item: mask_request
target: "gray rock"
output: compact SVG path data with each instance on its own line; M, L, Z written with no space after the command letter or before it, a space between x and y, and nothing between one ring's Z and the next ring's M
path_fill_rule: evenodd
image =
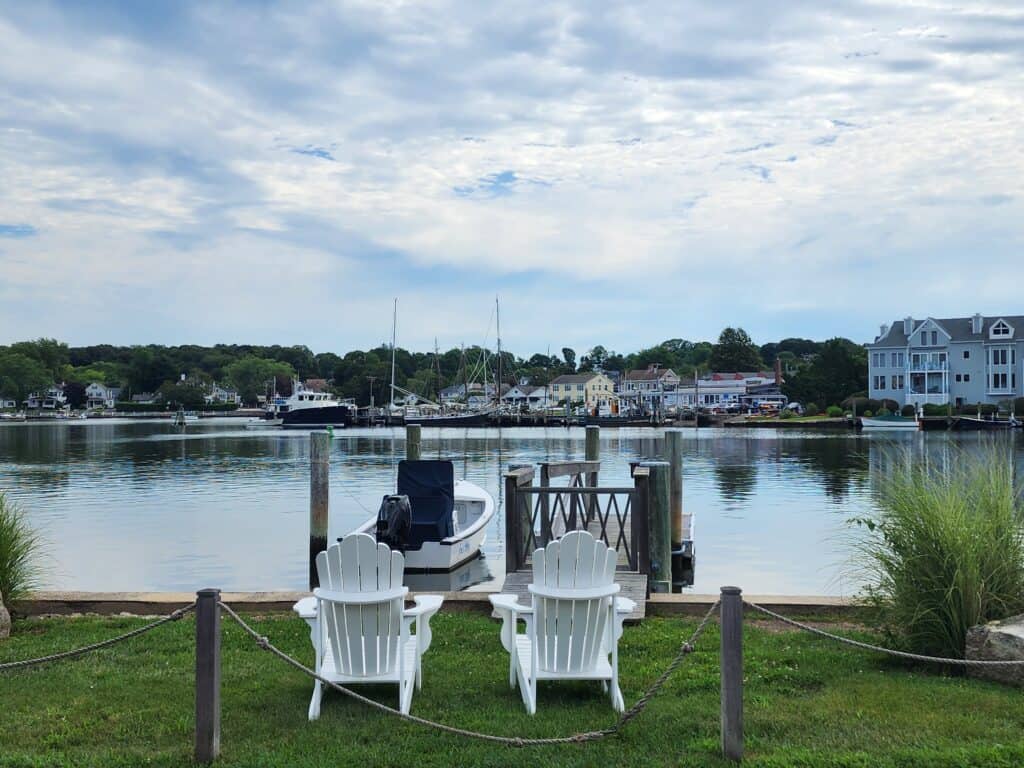
M6 638L10 635L11 625L11 617L3 602L3 597L0 593L0 639Z
M965 657L970 660L994 661L999 660L1017 660L1024 661L1024 615L1017 615L1006 619L972 627L968 632L966 640ZM967 668L969 676L1001 682L1024 687L1024 664L1008 666L972 667Z

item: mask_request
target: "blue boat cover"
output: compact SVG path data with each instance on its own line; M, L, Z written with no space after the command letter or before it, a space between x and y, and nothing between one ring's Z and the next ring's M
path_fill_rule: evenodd
M439 541L454 534L452 513L454 509L454 471L451 461L427 460L404 460L399 463L397 487L398 494L408 496L412 512L412 525L407 549L419 549L424 541Z

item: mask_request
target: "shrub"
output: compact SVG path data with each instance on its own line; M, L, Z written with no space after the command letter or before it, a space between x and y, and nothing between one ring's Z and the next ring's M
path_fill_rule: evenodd
M912 417L916 415L916 410L914 404L908 404L903 406L900 412L902 416L907 417Z
M38 585L39 574L38 561L41 545L38 535L29 525L22 509L0 490L0 593L5 604L9 606L11 601L21 599Z
M841 407L848 411L855 411L857 415L864 415L865 411L877 412L883 406L883 402L875 399L871 399L864 397L849 397L841 403Z
M886 409L892 413L898 412L901 406L897 401L890 399L883 399L880 403L879 409L876 409L876 412L882 408Z
M831 418L836 418L841 417L845 414L842 408L836 405L830 405L826 410L826 415Z
M791 419L796 417L795 412L789 409L784 409L779 415L779 419Z
M804 416L815 416L819 415L819 410L818 406L814 403L810 403L805 407L804 412Z
M869 418L873 416L873 412L871 410L867 410L863 412L862 416Z
M881 407L877 413L878 416L888 416L892 415L892 411L885 407Z
M940 404L923 404L922 409L923 415L932 417L939 416L947 416L949 412L949 408L948 404L938 405Z
M941 466L919 462L908 452L897 455L893 471L881 480L876 490L880 511L875 518L855 520L868 529L868 537L857 544L858 561L868 579L867 596L876 609L880 627L901 647L919 653L954 658L964 657L966 632L972 626L1020 612L1024 607L1024 503L1014 483L1013 449L1009 443L993 442L974 455L962 452Z

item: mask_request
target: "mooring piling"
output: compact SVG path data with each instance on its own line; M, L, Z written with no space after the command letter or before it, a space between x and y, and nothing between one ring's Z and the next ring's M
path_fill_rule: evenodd
M671 545L673 552L680 549L685 538L683 508L683 474L682 431L677 429L665 429L664 458L669 463L670 477L670 492L669 503L671 526Z
M421 456L421 425L417 424L408 424L406 427L406 460L420 460Z
M647 503L649 513L647 530L649 543L650 568L649 583L651 592L670 592L672 583L671 554L670 491L670 467L667 461L645 461L640 466L648 468Z
M316 567L316 556L327 548L329 509L329 460L331 440L329 433L317 431L310 434L310 523L309 546L309 584L311 590L320 586Z

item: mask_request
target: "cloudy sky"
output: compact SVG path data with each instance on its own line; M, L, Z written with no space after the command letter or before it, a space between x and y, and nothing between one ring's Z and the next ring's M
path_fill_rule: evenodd
M321 352L370 345L391 336L391 298L399 297L399 344L422 348L482 342L499 293L505 345L519 353L597 344L625 352L670 337L711 338L726 324L742 324L759 343L790 335L871 340L880 322L904 316L1024 313L1024 8L1018 0L784 2L390 2L0 2L0 343L44 335L84 343L304 343Z

